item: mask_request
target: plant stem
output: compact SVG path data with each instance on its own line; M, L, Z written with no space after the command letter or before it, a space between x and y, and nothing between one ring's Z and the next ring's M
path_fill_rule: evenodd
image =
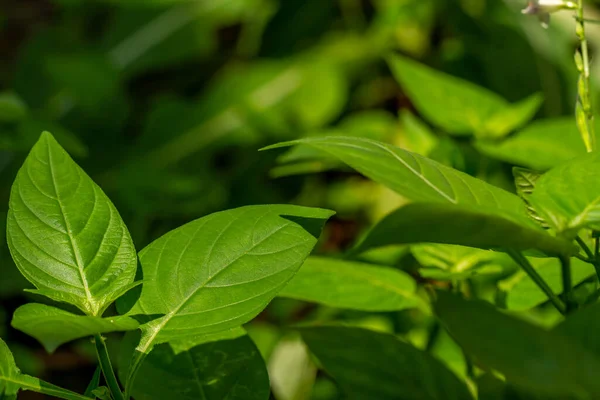
M561 267L561 271L563 286L563 300L566 306L566 312L569 313L574 307L572 299L573 299L573 293L572 276L570 260L571 259L567 256L560 257Z
M513 250L508 250L507 253L525 272L537 285L546 295L550 301L558 311L562 314L566 314L566 307L564 303L557 297L549 286L537 272L529 262L520 252Z
M593 253L581 237L577 236L575 240L584 252L586 253L587 259L582 257L576 257L582 260L593 265L595 269L599 282L600 282L600 260L599 256L600 250L600 245L599 238L595 238L595 252Z
M131 393L135 379L140 368L145 359L147 354L143 352L136 351L136 352L130 365L128 374L127 379L125 383L125 395L126 399L130 399Z
M98 358L102 371L109 389L114 400L124 400L123 392L122 393L111 363L105 341L101 336L100 334L94 335L94 340Z
M580 74L578 86L578 99L576 113L576 119L579 130L588 152L594 152L596 145L593 116L591 104L590 87L590 74L588 45L585 32L585 22L584 15L583 0L578 0L576 12L576 33L580 43L580 49L576 54L576 65Z

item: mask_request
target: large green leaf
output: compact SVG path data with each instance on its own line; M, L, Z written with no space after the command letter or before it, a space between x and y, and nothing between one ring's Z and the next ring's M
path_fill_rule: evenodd
M38 288L36 292L56 300L73 304L89 315L97 316L132 285L136 270L136 255L134 246L126 227L113 204L102 191L68 155L53 138L51 134L45 132L33 148L19 172L11 190L7 229L7 239L12 256L21 273Z
M420 300L416 295L416 284L413 278L401 271L393 268L375 266L364 263L354 262L317 257L309 257L288 285L280 292L279 296L293 298L322 304L333 307L370 311L393 311L419 306Z
M536 182L536 186L529 199L533 207L548 224L558 232L568 237L575 236L581 228L588 227L600 230L600 185L593 183L598 181L600 162L600 155L596 152L584 155L562 165L556 167L545 174Z
M269 379L264 361L255 345L246 334L236 339L216 341L202 344L181 352L174 351L169 344L158 345L148 355L141 367L139 375L133 387L132 394L135 399L146 400L162 400L176 395L179 400L219 400L223 399L236 400L267 400L270 394ZM136 344L127 342L129 355ZM125 365L120 371L127 372Z
M426 242L450 244L476 247L484 249L495 248L511 248L519 250L538 249L548 254L571 253L574 247L568 242L549 235L537 227L533 227L526 223L516 223L499 215L493 215L487 207L452 205L454 204L412 203L401 207L387 215L375 225L357 245L353 251L358 253L377 247L396 244L404 244Z
M506 308L517 311L527 310L548 301L548 297L530 277L524 271L519 271L513 276L499 283L499 288L506 293L505 304ZM558 259L550 258L529 258L529 260L538 273L546 282L555 294L560 294L563 290L561 267ZM571 264L572 281L574 285L578 285L595 273L593 266L578 259L572 257Z
M131 330L137 329L139 323L132 318L121 316L109 318L104 318L89 316L77 315L54 307L41 304L29 303L20 307L15 311L11 324L14 328L18 329L35 338L42 344L48 352L52 352L59 346L73 340L102 333Z
M600 361L577 344L563 337L497 311L488 303L481 301L468 301L447 292L439 292L435 306L436 312L455 340L483 367L495 369L504 374L508 382L541 395L565 396L576 395L594 398L600 394L600 384L595 373L600 370Z
M411 152L381 142L353 137L334 136L308 138L270 146L266 149L298 145L308 145L334 156L371 179L388 187L408 199L429 204L412 204L413 209L409 212L403 207L383 220L383 226L375 228L360 246L361 251L379 245L425 241L486 247L536 248L552 254L571 251L571 244L552 237L528 217L526 207L519 197L468 175ZM426 212L436 212L436 217L444 217L444 222L428 216ZM432 210L416 212L414 207L428 208ZM495 223L504 234L495 233ZM412 218L411 225L407 224L407 218ZM397 227L409 228L398 232ZM463 217L469 219L466 224L462 222Z
M539 171L544 171L586 153L585 148L573 117L535 121L515 134L501 141L488 141L480 140L475 143L476 149L489 156L513 164L530 168ZM597 124L596 132L600 129L600 123Z
M348 399L375 399L379 400L392 399L396 400L429 399L452 400L473 398L466 386L439 361L429 354L401 341L392 335L358 328L330 326L326 327L312 327L300 329L302 337L310 349L320 361L323 367L339 385Z
M595 303L570 315L563 321L554 327L553 331L567 337L573 341L578 343L587 351L600 358L600 339L597 333L600 327L600 303Z
M474 134L479 137L502 137L523 124L533 117L541 104L541 99L539 95L535 95L511 106L506 100L486 89L464 80L440 72L404 57L394 55L389 57L388 62L394 75L417 108L428 120L449 133L459 135Z
M38 379L21 373L15 364L13 356L5 342L0 338L0 399L5 400L16 400L19 390L29 390L46 394L58 398L69 400L93 400L93 399L50 384Z
M238 326L248 321L258 314L295 274L316 243L323 224L333 213L329 211L295 206L273 205L269 206L249 206L217 213L198 219L168 233L146 247L140 254L140 259L145 281L139 300L129 313L136 314L165 314L164 316L142 326L143 335L137 350L146 354L154 345L182 338L221 331Z

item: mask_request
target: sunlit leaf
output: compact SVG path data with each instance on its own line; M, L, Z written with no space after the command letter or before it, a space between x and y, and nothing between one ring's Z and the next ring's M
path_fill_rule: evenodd
M334 307L370 311L393 311L419 306L420 300L416 294L416 284L413 278L401 271L393 268L375 266L364 263L354 262L310 256L287 286L280 292L279 296L293 298Z
M101 315L104 309L131 287L136 271L136 253L127 229L111 201L58 144L49 133L45 132L33 148L18 174L11 191L7 230L9 247L14 260L22 274L37 287L36 293L75 305L87 314L94 316Z
M600 155L596 153L589 153L554 168L537 180L534 190L529 199L533 207L548 224L559 233L568 237L576 236L580 229L587 227L600 230L600 186L589 182L595 182L598 178L598 169L600 165Z
M166 315L142 326L143 335L138 350L145 353L150 351L154 345L178 339L221 331L239 326L257 315L293 276L316 243L323 223L332 215L331 211L293 206L273 205L243 207L213 214L189 223L166 234L146 247L139 255L144 275L144 283L140 299L129 314L164 314Z
M434 242L481 247L511 247L519 249L535 248L553 254L572 251L572 244L551 236L535 223L527 214L526 206L519 197L468 175L411 152L387 144L366 139L340 136L329 136L303 139L270 146L266 149L299 145L308 145L336 157L369 178L386 186L411 201L421 202L402 207L384 218L359 245L360 252L372 247L393 244L424 242ZM426 214L435 211L435 216Z

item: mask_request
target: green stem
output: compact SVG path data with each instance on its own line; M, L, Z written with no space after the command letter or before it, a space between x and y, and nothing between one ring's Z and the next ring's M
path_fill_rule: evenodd
M566 305L566 313L570 312L573 308L573 294L572 273L571 269L570 258L562 256L564 257L560 257L561 267L561 271L563 286L563 300Z
M576 63L580 74L580 79L581 83L578 86L578 110L576 111L578 124L579 129L588 152L594 151L596 146L592 108L591 106L590 83L590 73L588 45L585 30L585 25L583 0L578 0L576 12L576 33L580 42L581 60ZM579 52L575 57L579 60Z
M99 334L94 335L94 340L98 358L102 371L109 389L114 400L124 400L123 392L122 393L111 363L106 344L104 340Z
M558 311L562 314L566 314L566 307L564 303L557 297L549 286L537 272L529 262L520 252L513 250L507 250L507 254L514 260L537 285L546 295L550 301Z
M131 397L131 393L135 379L140 368L145 359L147 354L143 352L136 351L136 353L130 365L127 379L125 385L125 396L127 400Z

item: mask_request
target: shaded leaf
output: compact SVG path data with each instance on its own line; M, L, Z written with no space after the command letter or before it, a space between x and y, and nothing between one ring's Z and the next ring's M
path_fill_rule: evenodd
M27 116L28 110L26 105L20 97L12 92L6 91L2 91L0 94L0 122L14 122L22 120Z
M270 206L251 206L215 213L187 224L166 234L146 247L140 254L145 283L140 298L129 314L145 313L166 315L141 326L143 334L138 350L144 353L150 351L153 345L187 337L217 332L236 327L250 320L260 312L294 275L315 244L323 224L333 213L327 210L292 206L274 205Z
M421 351L389 334L376 332L359 328L327 326L329 327L312 327L299 329L303 339L325 369L341 387L348 399L409 400L420 398L447 400L473 398L466 386L439 361L426 352Z
M326 305L332 307L369 311L392 311L415 307L421 303L416 294L416 284L413 278L401 271L393 268L375 266L363 263L331 259L320 257L309 257L294 277L278 296L293 298Z
M52 352L61 345L68 342L97 334L118 331L135 330L139 325L137 321L128 317L121 316L106 318L78 315L50 306L41 304L29 303L18 308L14 313L11 325L15 328L35 338L42 344L48 352Z
M182 400L212 399L217 400L226 399L237 400L268 400L270 392L269 380L265 364L257 348L246 334L235 339L217 341L199 345L182 352L175 352L169 344L158 345L150 353L142 365L138 377L133 386L132 396L141 400L161 400L174 396ZM131 354L136 343L132 341L124 351ZM120 371L126 372L127 368L120 368Z
M570 342L563 337L497 311L488 303L481 301L468 301L447 292L438 292L438 299L435 304L436 313L447 328L452 337L484 368L493 368L506 376L508 382L536 393L559 396L584 395L595 397L600 393L600 386L595 373L600 367L600 361L585 351L575 343Z

